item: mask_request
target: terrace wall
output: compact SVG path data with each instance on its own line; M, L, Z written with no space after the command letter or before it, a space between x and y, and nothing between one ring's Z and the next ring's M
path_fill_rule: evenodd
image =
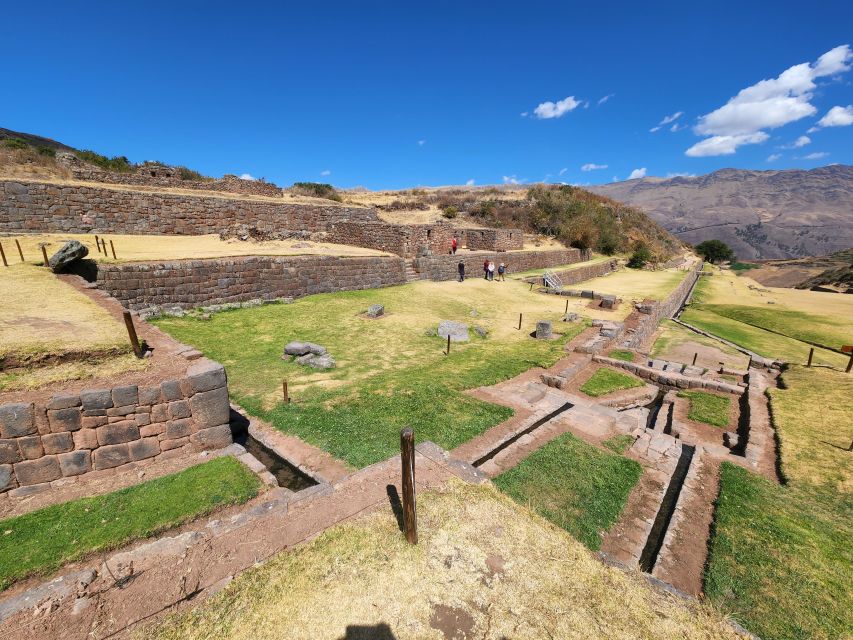
M201 359L188 368L184 378L166 380L155 386L142 387L135 385L84 390L77 394L55 395L45 402L29 403L24 402L0 404L0 493L21 497L49 488L52 482L93 472L106 472L130 463L162 456L179 456L193 450L222 448L232 443L229 421L229 403L225 370L219 363Z
M246 224L267 232L290 230L325 231L334 223L348 220L368 222L377 220L375 212L368 208L332 205L312 205L206 196L194 196L22 181L1 181L0 186L0 231L9 233L38 232L157 234L199 235L216 233L231 225Z
M519 229L466 229L465 238L465 246L470 250L477 250L496 251L500 252L507 251L519 250L523 248L523 232Z
M277 299L340 291L367 289L406 283L404 259L395 257L271 256L250 256L237 258L99 265L97 279L98 285L128 308L134 310L156 310L165 307L193 308L203 306L259 300L269 301Z
M465 264L466 277L482 277L484 260L489 260L498 265L502 262L506 264L509 274L536 269L576 263L589 259L589 254L578 249L568 249L545 251L523 251L492 253L445 255L436 255L417 258L414 265L422 278L438 281L456 279L458 275L458 263L461 259Z
M564 286L575 284L597 277L605 275L618 269L618 260L610 260L590 265L569 269L556 271L554 272L560 279ZM541 284L543 279L541 275L534 277L525 278L525 282Z
M330 242L375 249L392 253L408 258L415 257L421 247L425 246L435 253L449 253L455 230L452 226L445 224L423 225L403 225L380 223L340 222L331 225L326 239Z

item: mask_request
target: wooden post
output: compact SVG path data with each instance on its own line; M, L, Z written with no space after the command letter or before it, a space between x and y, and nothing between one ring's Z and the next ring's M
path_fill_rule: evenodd
M530 283L530 287L529 291L532 291L532 289L534 285L534 283Z
M698 352L695 352L694 355L692 362L692 365L695 366L697 361L698 356Z
M137 358L142 358L143 356L142 350L137 336L132 317L130 311L124 309L123 314L124 320L133 350Z
M288 390L288 383L286 379L285 378L282 382L283 399L285 404L289 404L290 400Z
M814 351L815 351L814 347L811 347L810 350L808 357L807 365L806 366L811 368L813 359Z
M565 312L564 312L566 316L568 313L569 301L568 299L566 301Z
M449 355L450 352L451 338L449 334L447 337L447 346L446 355Z
M117 259L115 250L114 245L112 240L110 240L110 246L112 253L113 258L116 259Z
M4 249L3 251L2 243L0 243L0 256L2 259L3 265L8 268L8 265Z
M45 267L49 267L49 262L47 254L45 245L43 244L42 243L41 248L43 256L44 264Z
M522 313L519 314L518 330L521 330L522 322Z
M107 256L106 243L105 239L101 237L100 242L101 244L99 250L104 256Z
M415 496L415 458L414 433L411 428L404 428L401 432L402 487L402 500L405 535L408 542L416 545L418 541L417 532L416 507Z
M851 352L849 360L845 370L846 373L850 373L853 368L853 352Z
M25 262L25 261L21 246L17 238L15 241L19 254L21 262Z

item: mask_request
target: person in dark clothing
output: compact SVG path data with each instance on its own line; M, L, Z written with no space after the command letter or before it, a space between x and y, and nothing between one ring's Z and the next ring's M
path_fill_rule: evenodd
M483 267L484 275L484 279L488 280L489 270L489 261L485 259Z
M460 260L458 264L458 266L459 282L463 282L465 277L465 265L464 261Z

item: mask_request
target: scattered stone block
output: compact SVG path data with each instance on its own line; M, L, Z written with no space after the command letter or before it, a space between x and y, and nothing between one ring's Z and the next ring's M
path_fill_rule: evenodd
M485 328L481 326L475 326L473 330L479 337L484 338L488 335L489 331Z
M535 337L538 339L551 339L553 336L553 332L552 323L549 321L537 321L536 326Z
M71 477L80 475L88 472L92 470L91 455L88 450L80 450L61 454L58 457L60 467L63 477Z
M374 304L369 306L367 311L367 315L372 318L377 318L383 316L385 311L383 305L379 304Z
M470 339L469 332L469 328L467 324L461 322L449 320L444 320L439 323L437 332L439 337L446 339L450 337L451 342L468 342Z
M76 240L67 241L48 261L48 265L54 273L60 273L68 269L72 264L88 255L88 248L80 242Z
M46 455L38 459L20 462L14 465L14 472L18 482L21 485L32 485L44 483L48 483L61 477L61 472L58 459L55 455Z
M612 309L616 308L617 304L617 300L616 296L612 295L602 295L600 304L601 308L608 309Z
M576 322L579 320L579 316L577 313L572 312L565 314L563 317L563 321L566 322Z
M15 438L32 434L37 431L34 421L34 405L31 403L10 403L8 404L0 405L0 438Z

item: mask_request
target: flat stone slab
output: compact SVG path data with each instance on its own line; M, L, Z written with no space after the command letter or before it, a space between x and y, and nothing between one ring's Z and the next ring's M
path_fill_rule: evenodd
M444 320L439 323L437 332L439 337L446 338L450 337L451 342L466 342L470 340L469 332L469 328L467 324L458 321Z

